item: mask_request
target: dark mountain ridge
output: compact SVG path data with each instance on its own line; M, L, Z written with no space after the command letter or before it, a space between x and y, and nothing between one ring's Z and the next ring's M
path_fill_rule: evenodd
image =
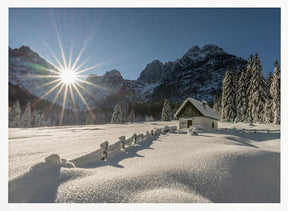
M178 103L190 97L201 100L213 101L215 93L221 91L223 77L229 65L234 70L242 69L246 67L247 61L243 59L227 53L220 47L213 45L206 45L202 48L195 46L190 49L184 54L182 58L172 61L163 64L160 60L155 60L146 66L137 80L128 80L124 79L119 71L114 69L106 72L103 76L90 75L86 80L94 85L83 84L90 94L83 92L83 96L92 109L97 109L98 105L114 96L115 99L112 104L117 101L138 102L160 101L166 98L173 102ZM39 87L39 85L49 82L51 79L21 77L24 75L43 74L48 75L52 73L48 70L55 70L55 68L27 46L23 46L18 49L13 49L9 48L9 80L10 84L18 86L39 98L53 86ZM75 95L75 100L78 108L81 110L87 109L79 96ZM49 101L53 101L55 94L51 93L43 98ZM71 104L68 99L66 107L72 109ZM61 105L62 101L60 96L60 100L56 100L56 104Z

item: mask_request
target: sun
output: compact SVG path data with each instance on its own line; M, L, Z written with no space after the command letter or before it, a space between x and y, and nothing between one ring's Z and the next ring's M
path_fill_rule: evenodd
M71 84L75 83L75 82L77 79L77 75L73 69L65 69L61 71L60 76L61 81L66 84Z
M94 96L83 85L88 85L96 87L101 89L105 89L101 86L80 78L87 78L88 76L82 74L98 67L106 63L101 63L88 67L84 68L84 67L91 57L80 63L81 57L85 49L88 44L88 38L85 42L83 46L76 57L73 59L73 42L70 48L70 53L68 57L65 54L58 28L55 22L55 30L57 37L61 55L57 57L55 53L52 49L47 43L45 44L52 56L55 61L47 60L54 68L52 69L43 67L43 70L49 71L49 75L30 75L29 77L49 78L53 80L41 84L35 88L46 87L50 87L32 104L35 105L40 101L50 94L56 92L54 97L46 113L48 113L58 98L63 93L62 107L60 116L60 120L59 125L62 125L63 118L66 107L66 101L69 96L72 102L73 108L70 107L71 110L78 111L79 109L75 102L75 97L78 96L81 101L82 101L93 118L95 118L93 112L85 98L82 94L82 90L83 91L91 96ZM77 116L77 112L75 112L76 118Z

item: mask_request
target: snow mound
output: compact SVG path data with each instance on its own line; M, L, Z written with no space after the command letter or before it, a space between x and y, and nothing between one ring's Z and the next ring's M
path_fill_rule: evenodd
M57 154L52 154L45 158L45 162L41 162L31 167L28 172L10 181L9 182L9 202L15 203L16 202L38 202L36 203L43 202L54 202L57 192L58 187L61 181L60 176L61 175L60 171L61 167L75 168L75 164L68 162L64 159L60 159L60 156Z
M129 202L136 203L209 203L210 201L206 199L195 193L188 192L183 190L173 189L168 188L164 188L162 189L157 189L149 190L137 193L133 197Z
M57 154L53 154L45 158L45 162L47 163L56 164L54 165L59 165L60 167L61 163L60 156Z
M109 164L94 168L90 168L84 171L83 176L63 183L59 186L56 201L62 203L79 202L92 203L117 203L130 202L181 203L185 202L196 203L218 202L219 203L239 203L243 202L264 203L274 203L280 201L280 153L260 149L252 145L245 145L241 139L236 141L225 136L215 137L211 140L211 133L208 133L203 136L188 136L181 134L172 134L160 136L159 140L152 142L150 148L138 151L134 148L130 148L126 153L128 154L139 155L125 159L121 159L121 154L110 160ZM183 147L176 141L181 141Z
M91 141L81 142L81 147L75 144L72 150L64 156L58 152L46 157L45 162L35 164L29 171L14 178L9 181L9 202L33 202L86 203L132 203L149 202L162 203L166 202L173 203L205 203L209 202L226 203L280 203L280 133L243 133L239 131L217 130L219 131L202 131L198 137L179 133L167 133L145 139L130 147L125 147L124 151L118 150L113 156L109 156L106 162L94 158L95 153L81 148L88 144L92 150L99 149L102 140L95 148ZM69 163L62 156L71 160L72 155L76 160L78 155L84 159L87 165L75 165L79 168L60 168ZM118 139L123 132L109 127L109 132L114 133ZM25 146L30 141L18 141L14 139L12 143ZM106 131L94 130L94 134L105 136ZM67 140L59 139L69 146L70 136L65 136ZM30 160L22 159L22 165L31 164ZM15 157L23 158L21 153L14 154ZM111 147L119 144L116 138ZM250 127L264 128L263 124ZM63 137L63 130L60 134L59 137ZM54 144L59 146L60 141ZM33 144L38 141L34 139Z

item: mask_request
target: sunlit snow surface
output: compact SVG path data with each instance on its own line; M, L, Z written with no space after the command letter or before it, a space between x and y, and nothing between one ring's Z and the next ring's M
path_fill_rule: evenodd
M43 160L52 153L59 154L61 158L71 160L96 151L101 143L107 140L111 143L118 141L118 137L124 135L128 138L135 134L144 133L148 130L165 126L168 122L149 122L121 125L74 126L24 129L9 128L9 202L76 202L80 203L107 202L183 202L188 203L225 202L280 202L280 131L268 134L264 131L255 133L243 133L239 129L262 129L279 130L280 126L259 124L219 124L223 128L235 128L239 130L200 131L199 136L186 135L184 130L179 133L167 133L153 139L149 139L127 149L123 152L106 161L93 163L76 168L65 168L49 167ZM177 121L171 121L167 125L177 125Z

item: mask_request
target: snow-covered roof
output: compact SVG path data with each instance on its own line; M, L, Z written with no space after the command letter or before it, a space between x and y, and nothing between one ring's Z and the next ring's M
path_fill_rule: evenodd
M174 116L177 118L178 118L177 116L179 115L182 110L186 105L188 102L192 103L201 114L206 117L219 120L219 118L217 114L213 109L208 106L208 104L207 103L206 108L203 107L202 102L200 102L192 98L187 98L177 111Z

